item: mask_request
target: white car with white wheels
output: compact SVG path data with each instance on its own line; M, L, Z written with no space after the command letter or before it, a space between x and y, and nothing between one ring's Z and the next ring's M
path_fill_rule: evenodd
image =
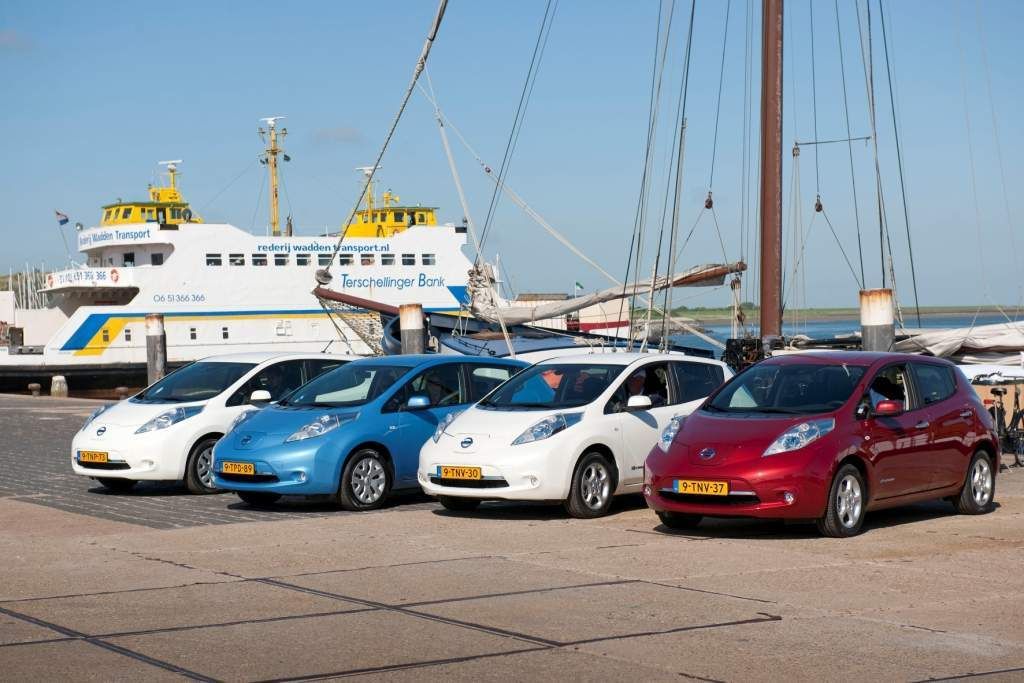
M674 417L688 415L733 373L720 361L673 353L606 353L554 358L540 362L517 374L466 411L446 419L421 449L418 479L425 493L436 497L448 509L466 511L474 509L483 499L562 501L569 513L577 517L594 517L606 514L614 495L640 492L645 459Z
M254 352L209 357L178 369L131 398L96 409L73 439L71 449L72 468L75 473L95 479L107 488L116 491L128 491L140 480L182 480L193 493L215 493L211 471L213 446L229 429L237 417L253 407L275 401L317 375L356 358L352 356L314 353L302 354L258 353Z

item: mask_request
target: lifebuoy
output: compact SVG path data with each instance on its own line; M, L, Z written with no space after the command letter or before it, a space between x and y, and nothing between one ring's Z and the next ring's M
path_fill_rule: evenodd
M110 280L116 284L119 280L119 273L117 269L112 269L110 273Z

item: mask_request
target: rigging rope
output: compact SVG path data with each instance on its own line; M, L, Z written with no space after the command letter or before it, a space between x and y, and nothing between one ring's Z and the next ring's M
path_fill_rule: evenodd
M722 94L723 88L725 62L728 33L731 3L731 0L727 0L720 67L720 73L716 106L715 120L711 163L708 183L709 197L712 190L716 157Z
M520 96L498 174L498 183L492 193L480 239L481 247L486 243L486 239L493 221L500 195L499 188L507 174L508 168L518 137L518 132L521 127L526 108L533 90L533 86L550 30L550 25L553 20L552 0L548 0L534 47L526 78ZM477 255L477 264L479 264L481 256Z
M858 253L860 270L860 280L863 288L866 282L864 267L863 251L859 213L859 204L857 195L853 156L847 89L844 54L839 11L839 0L835 0L835 8L837 39L839 50L840 67L843 96L844 118L846 130L854 213L857 236Z
M237 175L220 190L209 200L202 205L198 211L200 215L219 198L239 180L251 170L259 162L255 161L252 161L244 167L242 171Z
M810 27L811 69L812 74L812 107L814 139L818 141L818 127L817 108L816 85L816 69L814 17L813 10L814 0L808 0ZM815 145L815 166L816 194L819 198L820 203L820 183L819 154L818 147Z
M885 13L880 0L879 1L879 11L881 24L890 102L897 157L901 196L907 237L910 267L916 314L918 324L921 328L921 318L916 276L916 271L910 230L908 205L905 186L903 164L903 157L901 148L898 122L896 114L892 73L890 65L889 50L886 29Z

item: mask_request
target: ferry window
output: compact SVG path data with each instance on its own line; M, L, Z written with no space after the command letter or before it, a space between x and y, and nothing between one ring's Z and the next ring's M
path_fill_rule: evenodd
M364 253L360 255L360 262L362 266L371 266L375 265L375 254L370 254Z
M222 339L229 339L229 331L228 327L224 326L226 327L222 327Z
M395 265L395 256L396 255L392 254L385 253L381 255L381 266L391 266Z
M372 221L374 222L378 222L380 214L376 212L374 212L372 217Z
M425 214L423 213L418 213L417 216L417 222L421 224L425 223Z
M296 254L296 265L301 266L309 266L311 258L309 254Z
M331 263L331 254L318 254L318 266L329 266Z
M131 207L127 207L123 209L122 214L122 219L127 219L131 216L132 212L132 208Z
M124 330L124 339L126 342L130 342L132 338L131 331L130 327L129 329L127 326Z
M412 266L416 265L415 254L402 254L402 266Z
M289 263L289 254L274 254L274 262L275 266L287 266Z
M429 266L436 265L436 255L431 253L423 253L422 256L422 265Z
M111 217L111 210L109 209L105 211L103 220L105 221L109 221Z
M155 266L159 266L163 265L164 259L164 253L153 253L150 255L151 261L151 265Z
M182 219L182 210L179 208L171 208L171 215L172 219Z
M353 263L353 253L339 253L338 256L338 262L339 266L351 266Z
M192 340L196 340L197 338L197 328L193 327L190 327L189 330L190 339Z
M122 261L124 267L134 267L135 263L134 252L124 252Z
M254 266L266 266L268 263L267 254L251 254L251 264Z
M222 261L221 254L217 253L206 253L206 266L222 266Z
M405 216L404 212L400 211L395 211L394 214L394 221L397 222L401 222L405 220Z
M105 328L102 331L102 341L104 342L108 342L110 341L110 337L109 330Z
M369 222L369 218L370 218L367 214L363 214L361 218L363 223Z
M145 219L148 221L154 221L156 216L155 209L150 208L145 210Z
M234 266L245 266L245 258L243 254L229 254L229 265Z

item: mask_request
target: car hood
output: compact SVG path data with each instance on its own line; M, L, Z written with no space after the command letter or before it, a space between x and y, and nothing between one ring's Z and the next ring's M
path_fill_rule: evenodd
M206 405L206 401L198 402L176 403L171 402L163 403L143 403L124 400L112 405L104 411L90 424L90 428L97 428L101 426L116 427L140 427L159 415L177 408L197 406L202 407Z
M724 415L698 410L686 418L673 444L670 455L683 458L690 464L711 467L760 458L771 443L789 428L808 420L824 417L820 415L768 416L756 413Z
M354 418L358 415L357 411L339 409L308 407L269 406L258 410L231 431L226 440L235 448L245 450L279 444L290 435L324 415L336 415L341 419ZM345 429L344 425L338 429Z
M582 408L563 410L500 410L471 407L454 421L446 430L447 434L461 441L466 438L472 438L478 447L492 441L508 445L528 428L543 418L561 413L582 412Z

